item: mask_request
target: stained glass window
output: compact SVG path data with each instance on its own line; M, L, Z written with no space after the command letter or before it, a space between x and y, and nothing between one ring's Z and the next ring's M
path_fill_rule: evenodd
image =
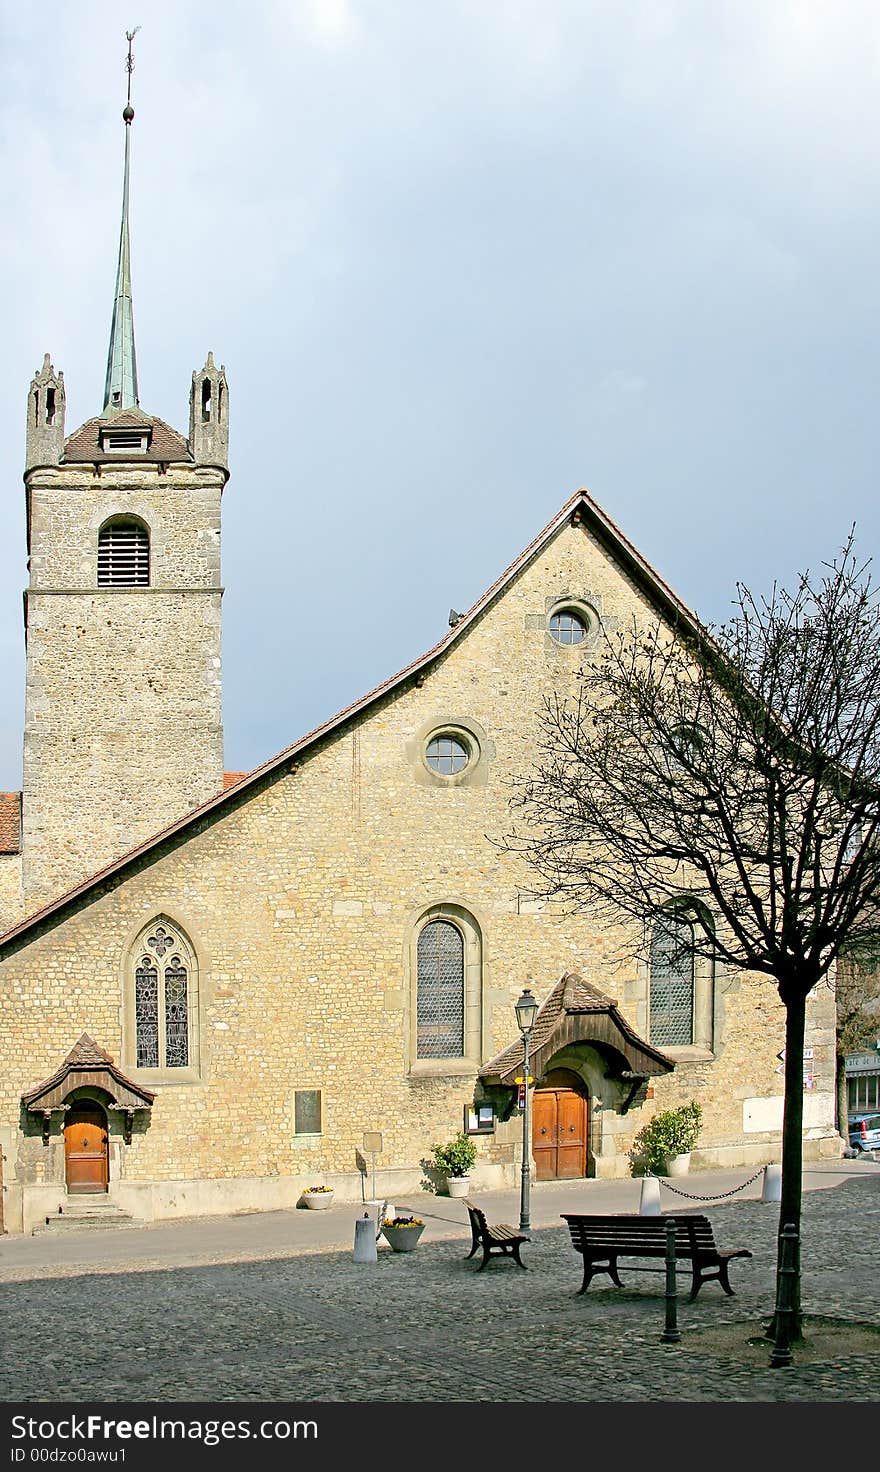
M655 925L652 937L650 963L650 1040L659 1047L690 1045L694 1039L694 936L692 924L684 916L664 915Z
M462 1057L464 1053L464 939L458 928L447 920L434 920L425 925L419 936L417 950L417 1057L422 1058Z
M159 1067L158 992L158 970L150 957L143 957L135 972L135 998L137 1067Z
M188 1063L187 969L176 954L166 966L164 974L165 988L165 1028L166 1048L165 1067L185 1067Z
M166 924L155 924L142 933L134 974L135 1052L137 1067L157 1069L187 1068L192 1065L191 1048L192 1015L194 1002L191 963L182 939Z

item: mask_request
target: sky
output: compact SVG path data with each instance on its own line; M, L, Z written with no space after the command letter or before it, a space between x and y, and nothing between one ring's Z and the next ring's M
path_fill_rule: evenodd
M449 609L466 610L583 485L682 598L709 624L729 616L738 581L759 593L832 559L854 524L859 552L874 558L880 531L877 486L880 9L874 0L394 0L132 0L129 14L114 0L41 7L0 0L0 235L3 341L0 377L0 789L20 786L24 690L22 595L27 583L23 474L27 388L46 351L65 376L68 433L101 410L117 256L124 141L126 31L135 27L131 201L133 298L141 407L187 433L189 381L210 350L226 367L230 396L230 476L223 507L223 686L226 769L244 771L270 757L426 651L447 631Z

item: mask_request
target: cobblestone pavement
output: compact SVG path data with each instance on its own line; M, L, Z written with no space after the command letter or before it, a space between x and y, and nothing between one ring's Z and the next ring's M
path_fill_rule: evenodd
M428 1225L416 1252L399 1255L381 1244L376 1264L352 1261L352 1222L360 1209L340 1206L324 1213L272 1213L271 1218L166 1224L141 1229L77 1234L77 1242L46 1237L0 1241L0 1292L3 1301L0 1400L13 1402L126 1401L186 1402L454 1402L876 1401L878 1354L863 1332L840 1340L828 1360L770 1369L768 1347L746 1356L705 1331L740 1324L758 1334L772 1307L778 1206L760 1201L759 1186L715 1202L709 1196L743 1180L744 1172L691 1175L680 1187L703 1197L721 1247L751 1247L754 1257L731 1264L734 1299L710 1283L690 1306L683 1278L679 1310L680 1344L664 1344L664 1279L623 1268L623 1291L600 1278L580 1297L581 1266L558 1215L563 1210L638 1210L632 1181L624 1206L610 1183L560 1183L535 1194L533 1240L522 1252L529 1271L496 1259L478 1275L462 1206L446 1199L409 1200ZM880 1329L880 1165L811 1178L803 1212L803 1299L808 1332L827 1318ZM481 1193L489 1221L516 1221L513 1193ZM699 1209L699 1203L663 1190L663 1210ZM303 1217L317 1215L296 1245L282 1244Z

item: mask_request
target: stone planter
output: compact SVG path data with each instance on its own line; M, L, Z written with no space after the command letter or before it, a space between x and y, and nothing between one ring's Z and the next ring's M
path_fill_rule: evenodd
M446 1185L447 1193L450 1197L459 1199L468 1197L470 1186L470 1177L466 1175L462 1176L447 1176Z
M395 1252L409 1252L414 1251L424 1230L424 1224L412 1226L398 1226L388 1225L382 1227L382 1234Z
M690 1152L666 1158L665 1167L663 1174L667 1176L674 1177L682 1176L688 1173L690 1165Z
M331 1205L335 1194L333 1190L318 1192L310 1192L306 1191L302 1193L301 1201L307 1208L315 1210L325 1209Z

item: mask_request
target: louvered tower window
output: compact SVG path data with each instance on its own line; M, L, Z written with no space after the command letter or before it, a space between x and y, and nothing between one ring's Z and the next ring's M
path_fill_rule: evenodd
M150 553L149 532L142 523L131 521L114 521L105 526L99 533L98 545L97 586L128 587L148 586L150 581Z
M686 1046L694 1042L694 1002L695 962L693 925L684 917L667 914L658 919L653 932L650 961L650 1040L657 1046Z
M419 936L417 950L417 1057L422 1058L456 1058L464 1056L464 939L459 929L448 921L436 920L425 925Z

